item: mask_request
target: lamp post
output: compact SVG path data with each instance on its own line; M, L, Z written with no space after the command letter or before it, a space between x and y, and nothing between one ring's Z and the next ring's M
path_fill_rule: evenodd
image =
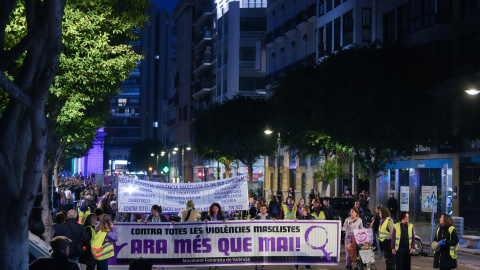
M280 167L280 151L281 141L280 132L278 132L277 143L277 148L278 146L277 153L277 192L276 196L277 196L279 202L281 202L282 198L281 184ZM265 134L269 135L273 133L273 131L267 128L264 132Z
M154 153L149 154L153 157L156 156L156 170L158 173L158 167L159 155Z
M182 147L182 172L181 176L182 182L185 182L185 166L184 162L185 158L185 151L183 150L187 150L187 151L191 150L191 149L190 145L185 146L187 147L183 146Z

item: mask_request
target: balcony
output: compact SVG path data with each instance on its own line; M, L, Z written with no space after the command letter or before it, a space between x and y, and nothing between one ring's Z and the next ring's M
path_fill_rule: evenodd
M292 35L297 31L296 26L296 19L294 18L290 18L292 19L288 19L285 23L285 34L288 36Z
M194 92L193 97L196 98L197 98L212 90L215 87L214 80L199 80L201 81L197 81L194 86Z
M213 13L216 7L215 4L208 4L204 5L201 5L197 8L195 13L197 14L195 18L195 25L193 26L197 27L199 26L209 18Z
M192 72L195 74L211 66L212 64L212 58L213 58L210 53L208 53L198 58L197 58L195 62L195 70Z
M195 40L196 45L195 47L199 46L205 42L206 41L210 41L212 38L213 34L213 30L211 26L206 26L202 28L196 33Z
M276 40L274 40L275 36L274 38L274 33L272 32L268 32L266 35L266 44L272 43Z
M316 13L317 5L315 2L314 4L310 5L307 9L307 14L308 20L312 22L313 24L315 21L315 19L317 15ZM312 18L313 20L313 21L311 20Z
M285 27L286 26L282 25L278 27L274 30L274 37L275 39L285 35Z

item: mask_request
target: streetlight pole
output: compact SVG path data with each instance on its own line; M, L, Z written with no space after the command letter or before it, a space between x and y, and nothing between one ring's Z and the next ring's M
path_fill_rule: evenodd
M280 167L281 163L280 158L280 147L281 143L280 132L278 132L277 145L278 143L277 156L277 195L278 201L281 202L282 200L281 182Z
M277 196L279 202L281 202L282 199L281 182L280 168L281 164L280 160L281 154L280 156L281 141L280 132L277 132L278 135L277 140L277 192L276 196ZM268 128L263 132L268 135L269 135L273 133L273 131Z

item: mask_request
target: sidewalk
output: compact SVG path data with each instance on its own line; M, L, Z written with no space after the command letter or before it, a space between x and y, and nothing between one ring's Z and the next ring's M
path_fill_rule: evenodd
M431 241L431 228L430 223L426 222L415 222L414 224L415 232L417 235L421 237L422 243L424 246L424 248L429 248ZM459 245L458 248L458 252L463 253L480 256L480 249L477 249L467 248L466 244L464 245ZM478 231L472 231L464 230L464 235L476 235L480 236L480 232Z

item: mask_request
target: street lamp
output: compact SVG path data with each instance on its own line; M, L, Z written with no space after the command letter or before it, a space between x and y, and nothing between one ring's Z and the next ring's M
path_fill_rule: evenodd
M281 202L282 198L281 184L280 167L280 147L281 143L280 132L278 132L277 143L278 148L277 151L277 192L276 196L277 196L279 202ZM273 130L267 128L264 132L265 134L269 135L273 133Z
M156 170L157 171L158 171L158 167L159 155L154 153L151 153L152 158L153 157L156 156L156 168L155 166Z

